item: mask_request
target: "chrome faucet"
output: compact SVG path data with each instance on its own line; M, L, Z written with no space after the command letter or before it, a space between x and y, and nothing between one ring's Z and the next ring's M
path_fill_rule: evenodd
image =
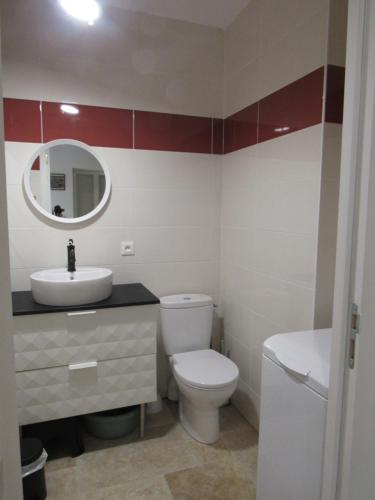
M75 261L76 263L75 251L75 247L72 239L69 239L68 246L67 245L68 259L68 266L67 268L68 272L75 272L76 270Z

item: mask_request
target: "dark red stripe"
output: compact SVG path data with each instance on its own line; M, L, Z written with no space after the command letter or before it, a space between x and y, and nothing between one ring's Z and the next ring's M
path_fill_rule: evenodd
M258 141L258 103L255 103L236 113L225 119L224 128L224 150L225 154L256 144Z
M322 104L324 68L322 67L223 120L203 117L171 114L82 105L74 105L80 112L75 115L63 113L60 103L4 98L4 111L5 140L23 142L46 142L56 139L69 138L82 141L93 146L184 152L215 154L227 153L287 134L320 123L322 119ZM342 123L345 69L341 67L328 65L327 72L326 122ZM40 124L43 123L43 138Z
M211 153L212 127L211 118L200 117L141 111L135 111L134 133L135 137L135 149L170 151L200 153Z
M31 170L35 170L39 171L40 169L40 159L41 158L37 157L34 162L32 166Z
M93 146L98 146L120 148L132 148L133 143L132 130L132 111L124 109L111 108L81 105L72 105L80 111L75 115L62 112L60 103L43 102L42 107L44 142L48 142L55 139L67 138L79 140Z
M325 119L326 122L337 123L341 124L343 120L344 88L345 84L345 68L343 67L332 65L328 65L327 70L326 100Z
M4 98L4 133L6 141L12 141L38 143L42 142L41 133L41 124L40 101L6 98Z
M212 143L213 141L212 148L212 153L215 154L223 154L224 152L224 121L225 120L216 118L212 120L212 129L213 127L212 134Z
M315 125L321 122L322 118L322 106L324 78L324 67L319 69L288 85L263 99L259 103L259 133L258 142L262 142Z

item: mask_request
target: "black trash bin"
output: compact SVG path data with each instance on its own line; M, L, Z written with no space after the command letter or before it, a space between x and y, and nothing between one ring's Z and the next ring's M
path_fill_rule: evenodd
M44 466L40 467L42 456L44 451L42 442L38 439L34 438L29 438L21 440L21 453L23 492L23 496L24 500L45 500L47 496ZM32 472L26 470L29 468ZM35 467L31 466L35 463Z

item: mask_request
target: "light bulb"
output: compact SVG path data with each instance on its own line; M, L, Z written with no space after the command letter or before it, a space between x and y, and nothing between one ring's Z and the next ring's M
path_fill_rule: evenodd
M59 0L60 5L68 14L77 19L84 22L88 23L88 25L93 25L96 20L101 16L102 10L100 6L96 0Z

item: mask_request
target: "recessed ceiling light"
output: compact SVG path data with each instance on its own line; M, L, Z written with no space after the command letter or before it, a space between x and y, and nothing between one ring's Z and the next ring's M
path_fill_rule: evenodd
M77 107L67 104L62 104L60 107L61 111L64 113L75 115L79 114L79 110Z
M102 10L100 6L96 0L59 0L59 3L64 10L70 15L75 18L81 21L86 22L90 25L93 25L96 20L101 16Z

